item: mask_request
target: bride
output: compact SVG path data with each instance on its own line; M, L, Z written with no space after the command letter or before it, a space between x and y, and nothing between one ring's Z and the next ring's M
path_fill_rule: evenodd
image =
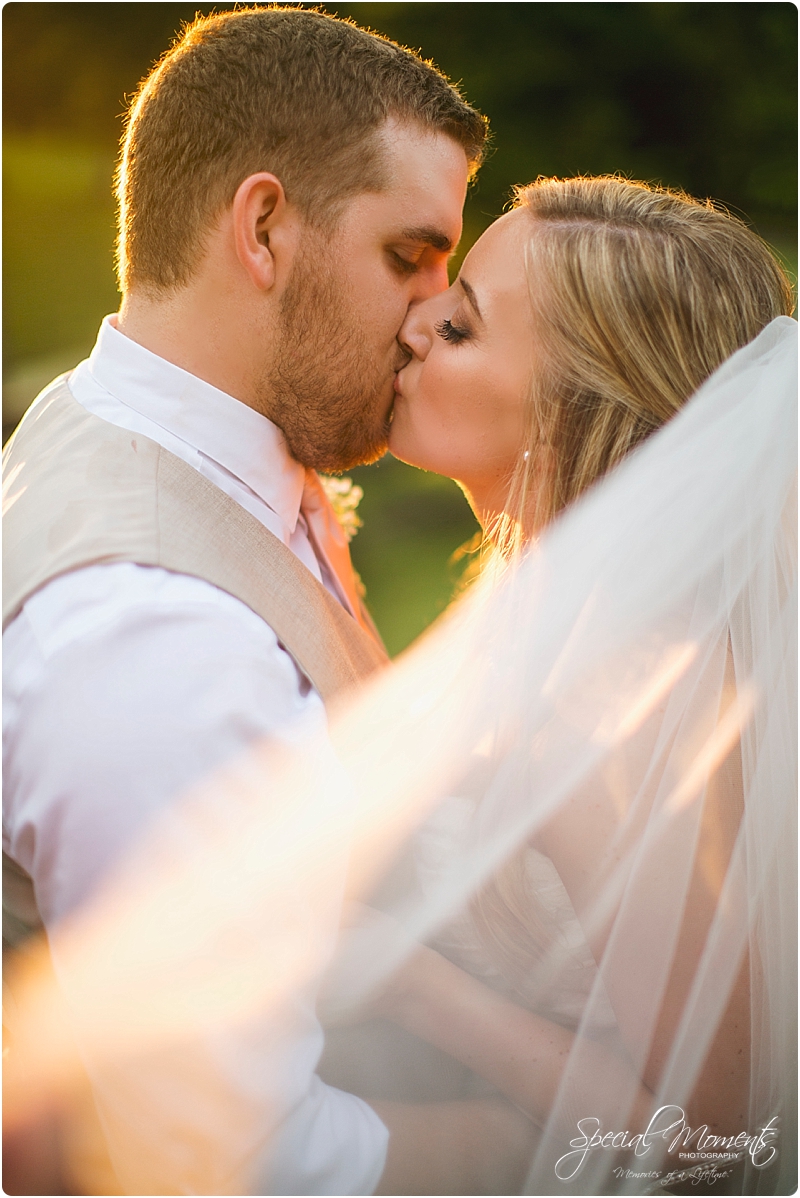
M474 246L451 290L412 310L401 333L411 359L399 375L391 439L396 456L458 479L486 530L484 576L421 642L332 718L327 741L315 749L299 731L279 752L263 747L222 782L210 783L165 830L162 849L128 865L115 890L57 945L80 1019L80 1049L112 1064L159 1050L172 1069L192 1026L217 1029L284 1003L325 968L346 865L355 918L326 980L324 1007L331 1029L323 1077L368 1099L393 1128L381 1192L407 1192L422 1124L404 1137L401 1103L511 1102L524 1128L505 1176L526 1193L790 1193L794 1190L795 570L796 334L788 281L766 246L736 219L684 196L614 178L537 181ZM208 1094L209 1160L251 1126ZM57 1016L33 1026L42 1076L66 1065ZM434 1192L477 1192L439 1175Z
M409 715L381 744L410 794L426 783L391 753L389 736L434 757L439 787L452 788L415 833L415 881L392 887L392 919L369 914L335 972L374 979L368 1015L384 1017L467 1066L450 1096L485 1092L478 1078L512 1100L539 1128L526 1189L585 1193L690 1191L789 1193L792 1173L791 1047L792 735L790 670L794 573L789 529L792 467L791 289L768 248L737 219L688 197L615 178L542 180L517 192L516 205L478 240L451 289L411 310L399 337L412 356L397 378L390 448L401 460L458 479L484 530L492 584L404 667L432 688L438 709L423 732ZM372 1097L387 1089L353 1055L374 1052L366 1039L333 1033L326 1066ZM375 995L376 959L388 961L402 927L428 939ZM633 458L565 517L562 513L634 450ZM380 1189L393 1193L390 1169Z

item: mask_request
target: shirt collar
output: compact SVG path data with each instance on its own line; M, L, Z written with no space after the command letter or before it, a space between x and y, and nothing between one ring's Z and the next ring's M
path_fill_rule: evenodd
M239 479L279 515L291 532L296 526L306 474L305 468L290 455L283 433L272 421L254 409L131 340L115 327L116 316L105 317L89 361L89 371L98 384L123 403L197 450Z

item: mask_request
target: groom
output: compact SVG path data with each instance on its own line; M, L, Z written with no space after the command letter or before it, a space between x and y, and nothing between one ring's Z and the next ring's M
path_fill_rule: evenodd
M179 794L263 736L278 736L300 717L321 721L325 703L384 661L384 651L359 598L344 539L315 473L372 461L385 451L395 375L405 358L396 336L409 306L447 287L447 257L459 240L465 187L481 156L486 124L437 71L414 55L351 25L306 10L261 9L197 20L141 87L130 113L118 181L121 312L105 320L90 358L47 390L28 414L9 449L4 594L6 754L4 835L8 938L17 943L39 926L51 927L88 898L148 825ZM399 1190L424 1184L446 1156L430 1114L376 1112L360 1099L323 1085L313 1074L322 1036L312 1015L282 1052L294 1062L291 1095L270 1094L270 1060L233 1034L207 1048L221 1092L239 1090L264 1111L260 1140L198 1177L191 1144L204 1133L165 1077L142 1080L139 1103L107 1110L95 1095L124 1192L164 1192L165 1181L186 1192L222 1192L220 1176L248 1173L256 1192L362 1194L382 1184ZM517 1132L468 1102L446 1119L473 1154L485 1136L487 1163ZM133 1160L116 1152L116 1133L142 1147Z

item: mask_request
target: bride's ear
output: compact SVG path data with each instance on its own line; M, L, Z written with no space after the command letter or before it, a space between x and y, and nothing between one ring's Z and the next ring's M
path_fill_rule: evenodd
M288 204L283 186L277 177L267 172L260 172L245 179L238 188L232 205L232 219L235 249L237 258L255 286L262 291L270 290L288 273L297 239L297 221Z

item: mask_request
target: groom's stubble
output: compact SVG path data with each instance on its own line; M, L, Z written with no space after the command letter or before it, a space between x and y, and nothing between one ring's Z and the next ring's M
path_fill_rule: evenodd
M397 342L388 352L374 345L358 318L353 301L321 236L309 235L295 265L281 304L279 341L266 381L270 418L281 428L292 456L304 465L325 471L339 471L376 460L386 452L390 423L393 371L399 369L407 358Z

